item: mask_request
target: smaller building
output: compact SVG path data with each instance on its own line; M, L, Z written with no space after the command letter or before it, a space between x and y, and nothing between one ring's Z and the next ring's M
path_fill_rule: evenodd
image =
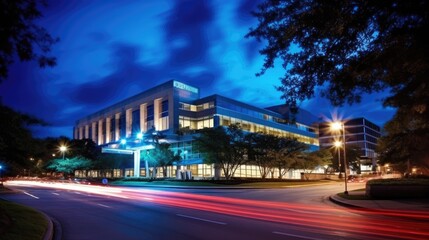
M362 173L369 173L375 171L377 166L377 155L375 151L376 149L377 141L381 136L381 130L379 126L368 120L365 118L361 117L348 120L344 121L345 139L346 145L352 146L356 146L360 148L360 169ZM320 148L330 148L334 147L334 142L339 139L342 139L339 135L340 133L331 130L331 122L324 122L319 124L319 140Z

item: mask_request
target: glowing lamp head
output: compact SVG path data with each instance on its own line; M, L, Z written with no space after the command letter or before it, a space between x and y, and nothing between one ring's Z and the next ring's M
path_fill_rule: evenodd
M342 128L342 123L338 121L334 122L332 122L331 125L331 129L335 131L341 130Z
M60 146L60 148L59 148L61 152L65 152L67 149L67 147L65 146Z
M137 139L143 139L143 135L140 131L140 133L137 133Z
M126 140L125 139L121 139L120 142L122 144L126 144Z
M334 146L338 148L341 147L342 143L341 141L335 141L334 144Z

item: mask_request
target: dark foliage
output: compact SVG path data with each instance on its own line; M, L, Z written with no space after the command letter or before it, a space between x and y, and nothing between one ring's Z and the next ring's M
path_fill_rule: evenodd
M386 158L393 157L395 161L406 161L409 157L418 162L427 161L427 152L425 143L429 142L429 93L427 80L429 65L429 24L429 1L421 0L395 0L359 1L337 0L328 1L318 0L267 0L259 6L257 11L252 14L260 20L258 26L250 31L247 36L266 42L266 46L259 52L266 57L260 74L273 67L276 59L280 60L286 73L281 79L281 84L278 88L287 104L296 107L300 101L313 97L316 89L321 89L321 94L335 105L350 104L361 101L362 93L371 93L389 90L391 94L383 100L384 106L398 108L396 115L386 127L388 136L384 141L382 152ZM414 136L417 136L418 146L412 144ZM395 149L401 150L400 156L395 156Z
M10 1L2 0L0 3L1 14L0 33L0 83L7 78L9 65L13 63L15 58L17 57L22 61L36 60L39 64L40 67L51 66L56 65L56 58L48 55L51 50L51 46L59 40L51 36L46 30L46 29L35 24L36 20L42 17L39 7L46 4L42 1L34 0L18 0Z
M2 162L8 174L20 174L23 169L27 169L31 167L33 163L30 161L33 152L37 151L37 141L32 136L31 131L27 128L31 125L38 124L44 124L43 121L37 119L28 115L19 113L6 106L0 104L0 165Z

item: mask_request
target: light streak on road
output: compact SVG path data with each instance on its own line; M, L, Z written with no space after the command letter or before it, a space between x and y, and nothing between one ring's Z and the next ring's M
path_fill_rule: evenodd
M201 221L213 223L221 225L226 225L227 223L211 220L201 218L187 215L179 214L175 214L178 216L182 217L196 220Z
M36 199L38 199L40 198L29 193L24 191L23 193L27 195Z
M31 182L22 183L15 181L7 184L25 185L32 184L39 186L81 191L123 198L135 202L145 202L149 201L155 204L210 212L215 213L287 224L305 228L314 233L342 236L353 235L364 235L366 239L394 238L411 239L429 239L428 216L423 213L415 211L388 211L348 210L348 212L357 213L356 215L345 214L340 208L326 206L320 207L302 204L242 199L188 193L172 192L140 188L136 189L117 187L103 187L72 184L51 184ZM283 233L280 230L274 232Z
M275 232L277 231L273 232L275 234L287 236L301 239L316 240L323 240L319 238L314 238L300 235L292 234L281 232Z
M47 188L64 189L62 190L80 191L76 193L84 192L96 194L109 196L123 198L127 198L127 196L124 196L121 189L102 186L83 185L71 183L63 183L53 182L49 183L33 181L8 181L6 185L15 186L35 186Z

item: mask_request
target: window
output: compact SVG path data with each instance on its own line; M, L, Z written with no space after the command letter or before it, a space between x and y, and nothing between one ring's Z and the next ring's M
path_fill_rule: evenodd
M134 135L140 132L140 109L139 109L132 111L132 135Z
M119 134L120 138L123 137L125 137L126 122L125 121L125 114L121 114L119 120Z
M168 112L169 108L168 104L168 100L164 100L163 102L162 100L161 109L161 118L164 117L168 116Z
M148 107L147 105L147 109L146 124L146 129L151 129L154 125L154 105L149 105Z
M110 141L114 141L115 137L116 122L114 116L110 118Z

